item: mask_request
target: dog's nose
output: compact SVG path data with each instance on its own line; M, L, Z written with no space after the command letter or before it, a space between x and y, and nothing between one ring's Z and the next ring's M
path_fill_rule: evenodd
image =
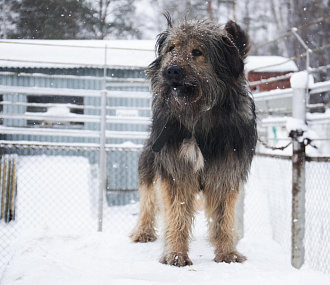
M167 68L167 75L169 79L173 80L177 80L182 79L183 75L183 68L181 66L177 65L172 65Z

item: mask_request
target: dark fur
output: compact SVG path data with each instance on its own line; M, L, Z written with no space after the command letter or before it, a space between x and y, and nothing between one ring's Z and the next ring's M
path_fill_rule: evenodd
M248 91L244 71L244 60L250 48L248 37L235 22L229 21L224 28L206 21L186 21L175 26L167 14L168 28L157 37L157 59L149 65L146 76L151 80L153 117L150 136L146 143L139 162L141 201L141 209L138 223L130 238L137 243L155 240L155 218L158 202L164 217L165 250L161 262L168 264L180 266L192 264L188 256L188 246L194 213L194 199L201 189L205 200L205 212L209 220L209 238L215 249L215 262L241 262L246 259L236 251L236 240L233 232L234 222L234 209L237 196L247 178L256 143L256 121L254 104ZM171 127L171 131L163 132L166 125ZM156 141L157 153L151 149ZM161 136L163 141L158 143Z

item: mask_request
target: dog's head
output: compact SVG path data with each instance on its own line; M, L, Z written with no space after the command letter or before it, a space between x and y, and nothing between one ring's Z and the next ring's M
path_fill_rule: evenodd
M167 13L166 17L168 24L167 29L159 35L156 43L157 55L156 60L151 63L147 71L147 77L151 80L153 93L163 97L163 99L172 111L183 112L188 109L192 114L211 109L214 105L219 104L225 100L227 90L238 84L244 76L244 65L243 61L250 49L249 38L236 23L230 21L223 27L214 24L208 21L186 21L175 26Z

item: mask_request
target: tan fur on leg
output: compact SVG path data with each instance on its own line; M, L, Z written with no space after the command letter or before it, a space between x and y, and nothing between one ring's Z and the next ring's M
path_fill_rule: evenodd
M176 187L170 186L169 181L159 181L157 187L157 193L158 197L162 202L161 210L164 221L164 230L165 248L163 256L160 261L165 264L173 265L181 267L181 266L192 265L192 263L188 256L189 245L188 245L190 238L194 212L196 192L191 189L185 189L186 185L181 185Z
M140 212L137 224L135 228L131 234L130 237L133 242L141 242L143 243L156 240L157 238L155 230L155 226L156 218L155 220L156 212L156 195L154 187L149 187L145 185L140 185L139 189L140 195Z
M213 195L213 191L205 194L206 208L206 214L208 218L209 230L209 240L215 247L215 262L224 262L228 263L235 262L244 262L247 258L236 251L237 237L235 233L235 206L239 191L235 190L229 190L227 191L223 191L221 197ZM216 195L220 192L214 192Z

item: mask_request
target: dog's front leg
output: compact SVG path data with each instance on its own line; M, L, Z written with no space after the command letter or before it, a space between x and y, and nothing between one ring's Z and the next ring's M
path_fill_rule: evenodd
M155 241L157 238L155 230L156 217L156 197L155 190L153 185L149 185L145 182L140 181L139 191L140 195L140 212L137 224L130 236L131 240L134 242L140 242L142 243Z
M192 265L192 263L188 256L189 244L191 233L191 229L194 217L195 192L187 188L187 183L171 182L166 179L164 179L159 181L157 189L158 196L164 221L164 232L165 246L163 255L159 262L180 267L183 266Z
M215 247L215 255L214 262L225 262L227 263L236 262L240 263L245 261L246 257L240 254L236 249L237 237L235 231L235 208L236 202L239 192L238 190L213 190L207 189L204 194L205 200L205 212L208 218L209 230L209 237L210 241Z

